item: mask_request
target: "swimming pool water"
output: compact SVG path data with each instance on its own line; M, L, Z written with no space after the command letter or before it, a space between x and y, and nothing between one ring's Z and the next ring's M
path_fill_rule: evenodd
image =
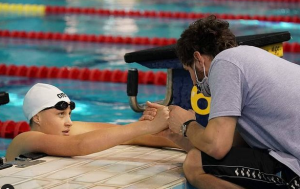
M68 94L70 98L76 102L76 108L72 114L72 120L109 122L119 124L125 124L137 120L141 114L134 113L129 106L126 91L126 84L52 79L38 79L19 77L8 77L0 76L0 89L9 93L11 102L6 105L0 107L0 120L25 121L22 111L22 102L25 94L32 85L38 82L42 82L52 84L60 88ZM20 65L55 66L59 67L66 66L71 67L75 66L101 69L116 69L127 70L134 67L144 71L150 70L138 64L126 64L123 57L125 53L143 49L151 48L152 46L109 44L97 43L46 41L5 38L0 38L0 63ZM27 17L23 15L5 14L0 14L0 30L7 30L38 31L51 32L122 36L130 36L178 38L180 34L193 20L185 19L171 19L128 17L123 17L88 15L53 15L41 17ZM275 4L254 2L216 1L192 0L194 1L162 0L147 1L143 0L109 1L89 0L85 1L79 0L2 0L1 3L10 3L35 4L101 8L106 9L179 11L190 12L240 14L279 15L300 15L300 5L296 3L279 3ZM288 31L292 34L291 42L300 42L300 24L253 21L247 20L229 20L231 29L237 36L271 32ZM139 85L138 102L156 101L164 98L165 86ZM285 58L300 65L300 54L285 53ZM0 156L5 154L5 150L10 140L0 139Z
M58 6L89 7L108 9L138 10L146 10L169 11L198 12L209 13L243 14L258 15L270 15L274 14L279 15L300 15L300 7L299 3L277 3L272 2L244 1L239 2L235 1L213 0L209 1L203 0L191 0L187 1L177 0L154 0L150 1L146 0L113 0L109 1L89 0L85 1L79 0L68 0L64 1L58 0L42 0L44 1L36 0L3 0L0 2L7 3L37 4L40 4Z
M0 62L5 62L6 64L25 65L29 66L34 65L39 65L63 67L70 67L74 66L82 68L83 67L88 67L92 69L108 69L112 70L114 69L127 70L134 67L140 70L147 70L146 68L138 64L124 64L124 53L130 52L147 48L151 48L151 46L139 46L125 45L103 44L72 42L46 41L20 39L4 38L0 38Z
M72 112L72 119L80 121L97 121L114 123L119 124L124 124L132 122L138 119L141 115L134 112L130 109L126 92L126 84L112 83L92 82L68 80L50 79L37 79L18 77L4 77L0 76L0 82L1 90L8 92L10 96L10 103L4 106L0 106L1 118L2 121L10 120L21 121L25 120L22 110L23 99L26 93L32 85L39 82L52 84L63 90L76 104L76 108ZM165 88L164 86L139 85L138 102L143 103L147 101L155 101L161 100L164 98Z
M125 53L153 47L152 46L130 45L123 45L100 43L65 42L57 41L50 41L30 40L6 38L0 38L0 61L7 64L26 65L30 65L63 66L73 66L94 68L103 69L117 69L126 70L133 67L136 67L141 70L148 70L137 64L125 64L123 57ZM117 18L121 20L116 23L113 19L109 21L102 17L89 17L90 23L80 19L85 16L80 16L73 16L78 20L78 25L69 25L61 18L64 16L56 16L61 19L53 19L49 21L43 21L38 18L31 18L28 20L13 19L1 24L1 28L9 30L40 31L45 31L66 33L93 34L103 34L117 36L130 36L157 37L178 38L183 29L187 27L191 20L155 19L137 18L138 22L126 22L127 19L134 20L134 18ZM282 23L266 22L246 20L230 20L230 27L237 36L247 35L251 35L259 33L265 33L287 31L291 32L292 38L289 42L300 42L300 24L288 23ZM300 63L299 58L288 59L298 64ZM129 28L137 28L132 32ZM29 60L23 57L31 57ZM5 16L0 19L5 20ZM128 25L125 27L121 24ZM96 27L89 27L91 25ZM56 26L63 25L60 27Z
M2 30L34 31L53 32L76 34L86 34L122 36L132 36L148 37L152 38L155 37L178 38L183 30L188 27L189 24L193 22L193 19L178 19L156 18L132 17L117 17L109 16L87 15L51 15L43 17L25 17L21 15L1 15L0 20L0 25ZM234 34L238 36L243 35L251 35L260 33L279 32L288 30L293 37L290 42L300 42L300 35L298 31L300 30L300 25L296 23L259 21L251 20L228 20L230 24L230 27Z

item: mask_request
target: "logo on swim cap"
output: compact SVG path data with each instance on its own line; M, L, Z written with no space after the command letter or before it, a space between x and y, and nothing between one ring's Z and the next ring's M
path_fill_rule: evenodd
M56 95L59 97L57 98L64 98L68 96L64 93L60 93Z

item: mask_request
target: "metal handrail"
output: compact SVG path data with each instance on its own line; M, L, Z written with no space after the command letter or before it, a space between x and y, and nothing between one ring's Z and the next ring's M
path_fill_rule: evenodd
M137 102L138 76L137 69L131 69L128 71L127 90L127 94L129 98L129 103L131 108L136 112L143 112L146 108L146 104L140 104ZM172 69L168 69L167 72L166 94L164 99L159 101L155 102L156 103L167 106L168 105L171 103L172 99L172 95L173 95L172 91L173 87L172 76Z

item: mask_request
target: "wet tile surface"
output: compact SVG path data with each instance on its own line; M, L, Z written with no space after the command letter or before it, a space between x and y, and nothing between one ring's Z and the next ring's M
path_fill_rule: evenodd
M11 167L0 172L0 186L7 184L12 184L16 189L19 188L33 189L37 188L56 189L75 188L100 189L117 189L124 188L128 189L153 188L186 188L186 180L183 174L182 168L182 164L186 155L184 152L170 149L163 149L126 145L121 145L104 151L86 156L68 158L54 157L48 157L42 158L47 162L23 168Z

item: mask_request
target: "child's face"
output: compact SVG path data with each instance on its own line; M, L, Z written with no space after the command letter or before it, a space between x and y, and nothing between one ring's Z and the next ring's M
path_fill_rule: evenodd
M69 106L67 109L63 110L58 110L54 108L49 109L39 112L40 119L39 122L40 127L41 131L42 132L46 134L60 135L63 136L69 136L69 132L72 125L71 116L71 110Z

